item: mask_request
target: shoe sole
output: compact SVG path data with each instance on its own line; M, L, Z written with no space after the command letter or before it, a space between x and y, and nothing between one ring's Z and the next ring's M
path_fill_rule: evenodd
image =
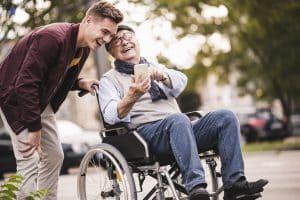
M232 198L224 198L224 200L254 200L258 198L262 197L260 193L254 193L256 194L246 195L242 195Z
M254 193L256 194L246 195L241 195L236 197L235 200L254 200L260 197L262 197L260 193Z
M209 196L207 195L209 194L198 194L190 198L190 200L210 200Z

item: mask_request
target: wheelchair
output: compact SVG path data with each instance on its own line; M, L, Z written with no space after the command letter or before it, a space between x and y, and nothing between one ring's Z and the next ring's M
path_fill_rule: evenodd
M123 123L112 125L105 123L100 107L98 89L95 85L96 95L99 107L103 127L100 132L100 136L102 139L102 143L88 151L81 161L77 182L78 195L80 200L94 200L98 199L109 200L134 200L141 199L146 200L150 199L163 200L167 200L176 199L174 200L188 199L188 194L183 185L179 168L173 156L171 155L153 155L149 150L147 143L138 133L135 127L130 127ZM206 165L203 164L208 181L208 188L209 194L212 200L218 200L220 195L223 191L223 186L219 186L219 179L221 175L217 170L217 161L218 155L214 150L202 152L199 154L201 161L205 161ZM202 117L199 112L185 113L192 119ZM151 177L153 183L150 188L145 180ZM142 198L139 194L143 193ZM85 94L79 94L80 97Z

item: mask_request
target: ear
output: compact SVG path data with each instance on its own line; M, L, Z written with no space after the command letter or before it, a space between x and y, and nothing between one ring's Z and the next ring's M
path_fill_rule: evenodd
M88 23L88 24L92 22L93 18L92 16L88 15L84 18L84 22Z

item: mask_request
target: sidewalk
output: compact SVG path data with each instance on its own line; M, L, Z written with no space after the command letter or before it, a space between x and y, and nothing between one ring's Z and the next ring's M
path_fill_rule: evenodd
M295 200L299 200L300 194L300 151L284 151L280 152L270 151L269 152L251 153L244 154L245 162L245 171L247 176L250 181L260 178L264 178L269 180L269 183L266 187L263 196L262 200L279 200L284 199ZM65 175L60 177L58 194L59 200L73 200L77 199L77 169L71 170L71 175ZM145 183L151 185L150 180Z

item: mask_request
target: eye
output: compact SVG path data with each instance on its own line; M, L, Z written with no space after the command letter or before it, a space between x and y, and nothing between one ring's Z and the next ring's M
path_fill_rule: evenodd
M101 30L104 35L109 35L110 33L111 32L105 29L103 29Z
M113 45L119 45L121 40L120 38L116 38L112 41Z

